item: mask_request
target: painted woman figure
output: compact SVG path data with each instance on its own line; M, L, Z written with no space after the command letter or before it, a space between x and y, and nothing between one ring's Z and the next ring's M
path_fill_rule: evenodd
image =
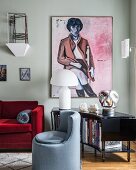
M90 81L95 81L94 76L94 71L95 67L94 65L93 58L89 44L87 40L80 36L79 32L82 30L83 26L83 25L80 19L78 18L70 18L67 23L67 29L68 29L70 33L69 36L61 40L59 48L57 62L63 65L64 65L64 69L68 69L72 71L76 74L77 77L79 82L78 86L76 86L76 90L78 97L85 97L85 92L90 97L97 97L97 96L92 89L88 82L88 79L92 80ZM87 63L87 58L89 58L89 60ZM88 53L88 57L87 55Z

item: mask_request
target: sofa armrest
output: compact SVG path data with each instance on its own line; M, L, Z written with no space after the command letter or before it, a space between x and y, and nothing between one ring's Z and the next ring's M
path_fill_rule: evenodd
M43 121L44 123L44 106L43 105L39 105L33 110L32 111L31 116L32 130L32 138L37 134L43 132L43 127L44 129L43 123L44 125Z

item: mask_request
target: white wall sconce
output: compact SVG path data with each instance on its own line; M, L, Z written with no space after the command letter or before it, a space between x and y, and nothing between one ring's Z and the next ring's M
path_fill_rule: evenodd
M122 58L128 58L129 57L130 49L130 39L123 39L125 40L121 41L121 54Z
M27 21L27 17L25 13L8 13L8 43L6 44L7 46L10 50L16 57L25 56L30 46L29 47L28 40L28 36Z

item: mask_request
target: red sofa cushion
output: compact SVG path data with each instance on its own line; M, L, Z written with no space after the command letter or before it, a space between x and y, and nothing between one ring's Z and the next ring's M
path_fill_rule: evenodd
M38 106L38 101L2 101L2 113L1 118L12 119L16 119L18 113L24 110L28 109L32 110Z
M22 124L18 123L16 119L0 119L0 134L3 133L11 133L24 132L28 132L32 131L32 127L30 123L24 124Z

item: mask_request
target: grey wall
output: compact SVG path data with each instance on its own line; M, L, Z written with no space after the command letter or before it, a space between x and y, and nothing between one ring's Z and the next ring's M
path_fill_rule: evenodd
M136 2L135 0L131 0L130 13L131 22L130 23L130 46L132 47L132 51L130 57L130 113L131 113L136 115Z
M129 37L129 0L64 0L21 0L23 1L15 0L0 0L0 64L6 64L8 69L8 73L7 82L0 82L0 100L38 100L40 103L45 105L45 127L49 129L50 116L50 112L53 106L58 106L58 99L53 99L49 97L50 91L50 87L49 82L51 75L51 16L113 16L113 88L119 93L120 99L117 110L125 112L129 112L129 60L122 60L120 52L120 42L125 38ZM26 56L21 58L17 58L13 56L5 46L7 38L6 13L9 12L25 12L28 17L28 21L29 41L31 48ZM25 82L19 81L19 67L31 67L31 82ZM72 107L78 107L80 103L85 102L89 104L98 103L98 99L85 99L72 99Z

